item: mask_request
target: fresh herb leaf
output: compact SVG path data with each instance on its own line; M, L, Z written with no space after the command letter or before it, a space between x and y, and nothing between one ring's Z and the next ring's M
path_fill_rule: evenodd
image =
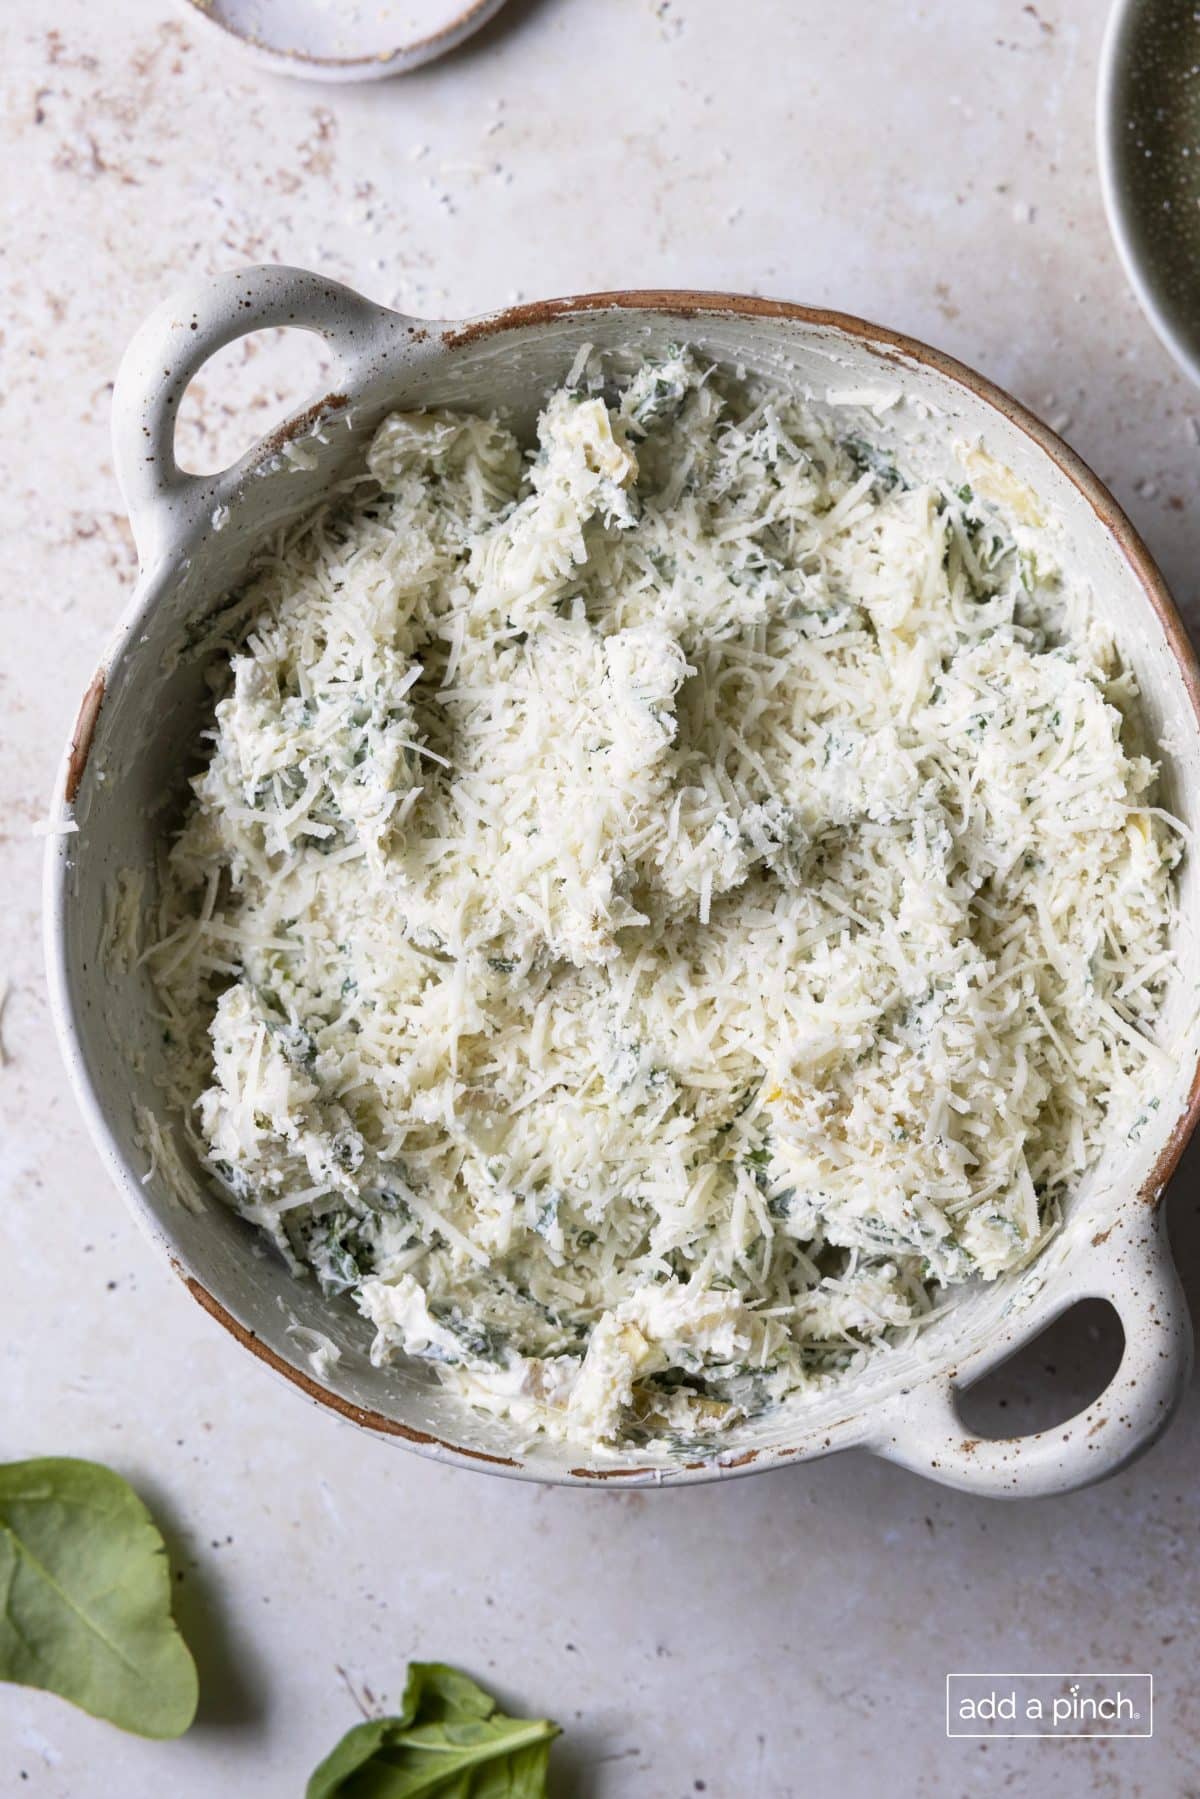
M6 1596L0 1619L0 1679L53 1692L90 1713L146 1738L175 1738L187 1730L196 1712L198 1688L194 1662L171 1617L169 1568L163 1540L143 1503L120 1476L92 1462L65 1458L47 1458L0 1465L0 1591Z
M511 1718L498 1711L495 1700L462 1672L441 1663L410 1663L400 1715L368 1721L350 1730L310 1777L305 1799L545 1799L549 1751L559 1727L550 1721Z

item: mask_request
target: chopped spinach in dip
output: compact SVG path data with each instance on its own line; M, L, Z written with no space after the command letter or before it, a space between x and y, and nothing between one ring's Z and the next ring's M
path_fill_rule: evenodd
M586 354L544 408L532 454L497 419L445 412L392 415L377 431L364 479L272 546L234 610L235 638L186 824L170 850L153 965L168 1018L176 1094L214 1184L292 1263L371 1322L374 1358L425 1357L472 1403L583 1445L704 1443L798 1389L822 1388L921 1326L956 1284L1023 1266L1055 1227L1062 1203L1114 1132L1128 1129L1164 1059L1152 1036L1164 967L1175 837L1153 806L1155 766L1135 750L1136 688L1086 606L999 495L913 480L838 415L677 353L619 380Z

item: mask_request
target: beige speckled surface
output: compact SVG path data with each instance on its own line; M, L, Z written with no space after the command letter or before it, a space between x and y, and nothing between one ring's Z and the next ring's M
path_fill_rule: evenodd
M1102 10L1093 0L979 0L870 8L759 0L729 33L721 0L512 0L499 21L453 59L400 81L332 95L228 62L163 0L50 0L0 22L3 156L3 437L4 927L0 1153L5 1252L0 1264L3 1454L94 1453L132 1476L166 1522L180 1571L179 1602L205 1681L200 1723L173 1747L130 1742L41 1695L0 1689L0 1791L48 1795L293 1795L367 1692L389 1701L410 1654L455 1658L569 1726L562 1792L586 1799L772 1799L837 1792L1178 1795L1199 1790L1197 1402L1142 1464L1097 1490L1021 1508L971 1501L857 1456L722 1488L643 1496L532 1490L435 1468L310 1411L248 1362L152 1259L86 1143L50 1040L36 927L41 845L30 837L79 696L133 573L107 446L108 385L131 330L181 275L263 258L313 265L410 310L465 315L511 298L635 283L753 289L859 311L937 342L1007 384L1054 422L1115 487L1196 618L1200 405L1126 293L1103 224L1092 161L1091 91ZM1156 1674L1156 1736L1150 1743L946 1743L943 1674L969 1668L1139 1668ZM215 466L258 434L314 381L311 345L250 340L205 374L180 437L194 466ZM1028 1424L1055 1368L1063 1412L1099 1385L1112 1353L1102 1315L1078 1315L1009 1377L1005 1418ZM1195 1156L1172 1189L1173 1231L1194 1296L1200 1289Z

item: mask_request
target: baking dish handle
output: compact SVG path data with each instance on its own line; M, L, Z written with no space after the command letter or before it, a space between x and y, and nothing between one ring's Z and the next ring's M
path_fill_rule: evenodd
M1067 1492L1114 1473L1151 1445L1168 1424L1186 1388L1191 1366L1192 1340L1187 1307L1172 1260L1160 1206L1146 1205L1132 1223L1132 1235L1118 1224L1083 1266L1064 1304L1052 1315L1037 1315L1036 1329L1011 1345L1011 1354L1075 1302L1088 1298L1106 1299L1119 1315L1125 1340L1120 1365L1107 1387L1086 1409L1052 1428L1026 1436L1002 1439L970 1437L958 1417L953 1380L941 1377L899 1397L880 1430L864 1444L875 1453L944 1484L981 1495L1026 1498Z
M214 353L237 339L262 329L290 327L321 335L334 354L334 386L351 386L364 361L394 327L398 316L345 287L309 271L285 266L253 266L191 283L153 312L135 335L121 363L113 395L113 441L116 470L144 570L158 561L192 525L199 510L211 504L223 476L192 476L179 468L175 455L175 430L179 405L192 379Z

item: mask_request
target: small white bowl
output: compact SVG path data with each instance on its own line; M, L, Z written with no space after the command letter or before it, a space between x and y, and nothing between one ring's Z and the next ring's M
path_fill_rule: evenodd
M499 11L505 0L184 0L190 15L242 55L278 74L335 83L375 80L414 69L445 54L472 35Z
M967 1294L911 1346L874 1355L861 1378L737 1427L708 1461L630 1450L590 1456L469 1408L418 1362L372 1368L368 1326L347 1300L333 1302L290 1273L205 1185L161 1099L162 1044L146 975L114 976L102 949L107 904L119 870L141 870L152 895L155 857L211 701L195 629L225 603L268 534L310 509L361 460L374 429L390 409L445 405L504 410L523 432L587 343L628 362L682 341L817 397L862 407L861 428L895 447L919 473L964 480L963 455L987 453L993 481L1021 483L1056 529L1065 569L1087 584L1139 679L1149 732L1164 746L1164 801L1194 830L1200 829L1200 673L1183 627L1146 549L1101 483L1058 438L1011 398L960 364L916 342L845 316L741 296L640 291L537 303L466 324L421 322L386 310L313 273L260 267L197 283L154 313L129 347L114 394L114 449L142 563L138 590L85 700L60 773L56 805L65 829L47 845L45 923L52 1006L64 1054L97 1145L135 1214L199 1302L253 1354L315 1399L362 1427L452 1461L543 1481L677 1484L773 1467L858 1445L950 1484L995 1495L1059 1492L1114 1470L1151 1442L1169 1419L1189 1373L1190 1331L1157 1202L1200 1110L1200 1029L1195 1000L1200 962L1200 857L1186 859L1164 1026L1180 1054L1139 1137L1115 1143L1073 1199L1062 1231L1028 1271ZM175 419L185 388L211 354L243 334L277 325L305 328L324 337L336 369L333 388L226 472L201 478L181 472L174 458ZM958 1419L953 1396L1083 1297L1107 1297L1121 1315L1126 1347L1114 1380L1092 1405L1054 1430L1003 1442L970 1439ZM341 1351L335 1366L309 1364L310 1332L322 1331ZM155 1116L166 1150L151 1155L138 1111Z

